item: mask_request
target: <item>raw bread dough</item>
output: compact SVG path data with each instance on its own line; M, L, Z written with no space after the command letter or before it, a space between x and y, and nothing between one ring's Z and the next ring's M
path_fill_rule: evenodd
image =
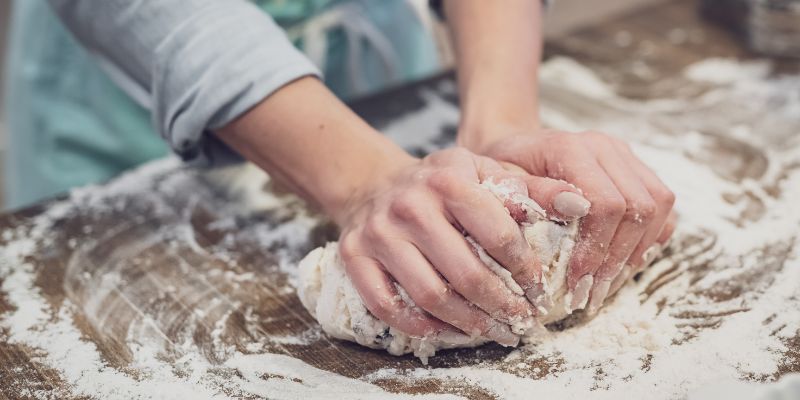
M424 361L438 349L461 347L472 347L488 342L486 338L455 335L419 338L413 338L389 326L376 318L368 311L347 275L338 251L338 242L332 242L311 252L299 263L298 295L303 305L317 320L328 335L376 349L384 349L395 356L413 352ZM538 304L539 316L514 323L511 329L524 341L532 339L541 333L543 325L563 319L573 312L570 308L571 296L567 291L566 276L567 268L577 233L578 221L565 224L547 218L544 210L531 199L519 194L514 194L504 182L496 183L490 180L482 184L499 198L520 205L525 212L528 220L520 225L525 238L539 256L544 269L545 291L549 300ZM511 278L511 274L491 258L471 238L467 237L484 263L491 270L500 276L515 295L524 296L522 289ZM398 290L407 303L413 304L399 285Z

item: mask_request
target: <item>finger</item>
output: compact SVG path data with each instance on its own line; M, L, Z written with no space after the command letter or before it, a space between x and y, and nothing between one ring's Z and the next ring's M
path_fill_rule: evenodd
M643 254L641 258L642 262L640 266L634 268L634 273L640 272L645 268L651 265L657 257L661 255L669 240L674 230L677 217L675 213L670 213L656 240Z
M503 205L517 223L527 222L546 217L546 210L530 198L526 183L522 178L530 175L518 166L507 163L502 164L491 159L481 159L476 162L478 181L503 203Z
M420 338L439 334L446 331L457 332L453 327L427 315L405 302L401 297L394 283L376 260L363 256L348 258L345 262L346 271L368 310L377 318L394 328L411 336Z
M614 279L611 284L609 289L608 296L612 296L626 283L633 274L633 270L631 264L625 264L620 272Z
M452 286L460 295L486 312L495 319L510 323L517 322L529 317L533 314L533 309L523 296L524 292L513 280L512 274L501 267L495 273L481 261L464 238L438 210L434 212L418 206L420 202L410 197L406 199L401 198L392 205L393 216L397 218L398 224L405 229L407 237L413 237L413 243L433 266ZM508 284L500 277L507 273Z
M518 224L494 194L476 183L466 182L462 180L452 180L447 183L443 182L435 186L442 195L446 211L490 256L511 273L513 279L526 292L541 282L541 265L533 250L525 238Z
M502 205L514 221L518 224L537 220L546 217L546 211L541 206L528 196L527 188L521 177L515 176L490 176L482 180L480 186L489 191Z
M630 256L629 261L636 271L640 270L653 261L656 252L652 251L646 252L654 245L663 229L669 217L673 207L675 199L674 195L649 167L646 166L639 158L634 155L629 146L619 141L616 145L621 154L625 154L629 163L634 166L633 171L637 174L655 202L656 206L656 210L651 223L635 249Z
M662 247L667 247L674 231L677 223L678 215L673 211L671 211L657 239L656 238L656 242L662 245Z
M595 145L604 147L600 153L598 160L625 200L626 209L609 246L608 254L595 275L594 283L588 308L589 313L595 313L602 304L610 288L612 281L621 271L624 265L649 227L656 212L656 204L642 183L638 175L633 172L611 141L602 141Z
M380 260L389 272L407 292L415 304L440 320L449 324L472 336L483 336L507 346L513 346L519 343L519 337L513 334L507 325L491 318L488 314L466 301L446 284L416 247L411 243L397 239L389 239L383 244L378 246L377 252Z
M591 204L582 195L578 188L565 181L532 175L520 167L509 163L502 163L502 170L497 170L493 161L485 164L479 171L481 181L485 183L502 182L511 190L492 192L503 200L504 204L514 216L514 211L512 207L526 206L532 199L535 205L529 208L540 209L539 216L546 218L564 221L570 221L587 215ZM519 220L519 222L531 222L531 218Z
M591 203L583 197L579 190L574 186L566 182L549 178L529 175L521 178L525 183L527 187L529 197L538 203L546 212L549 218L553 218L563 221L571 221L587 215L590 209Z
M625 199L605 171L589 152L576 149L568 157L573 161L569 167L554 173L555 177L573 183L582 191L584 196L591 204L589 212L581 221L578 238L570 262L568 274L568 284L572 294L571 308L576 309L585 307L594 281L594 276L607 254L609 246L626 210Z
M673 210L670 214L656 242L656 243L660 245L662 249L667 247L672 234L674 231L677 219L676 213ZM622 270L613 281L609 290L609 296L615 294L623 285L628 279L634 275L636 271L631 265L626 263Z

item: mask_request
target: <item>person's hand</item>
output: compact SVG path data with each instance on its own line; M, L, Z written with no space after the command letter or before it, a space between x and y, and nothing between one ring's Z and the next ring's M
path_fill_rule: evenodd
M521 181L493 160L475 155L464 149L441 151L422 160L414 158L362 120L337 98L317 78L307 77L289 83L237 118L216 131L217 137L231 148L269 173L272 178L330 215L343 230L339 247L348 273L368 308L374 315L400 331L419 337L458 329L470 335L480 335L507 345L518 343L508 325L533 315L533 306L524 297L516 294L478 259L464 235L468 234L509 271L524 292L535 293L541 284L541 267L511 214L520 213L511 206L509 210L480 182L492 177L514 187L511 192L527 196L527 187L536 187L534 199L544 206L552 202L549 195L564 199L562 192L578 192L562 182L531 178ZM408 307L401 286L417 307Z
M596 311L608 295L618 289L624 281L650 263L670 236L674 227L674 215L670 218L675 196L647 166L634 155L627 143L608 135L594 132L572 133L557 131L545 131L540 134L528 134L512 135L487 146L479 152L497 160L517 165L532 175L562 180L575 185L591 203L589 213L581 222L579 237L570 262L568 284L573 293L571 308L578 309L588 305L589 311Z
M509 324L533 316L535 308L523 297L515 294L477 256L465 238L468 234L502 265L506 267L523 290L530 290L541 282L541 266L512 215L494 195L479 183L490 178L515 187L515 191L527 196L529 186L541 188L533 198L542 204L552 204L552 196L565 192L573 193L577 191L565 183L543 178L525 178L505 170L493 160L475 155L464 149L456 148L435 153L422 160L410 159L390 173L375 176L334 215L343 229L340 239L340 252L347 272L371 313L391 326L413 336L422 337L457 329L471 336L483 336L505 345L516 345L519 338L510 331ZM416 307L408 307L394 282L406 291Z

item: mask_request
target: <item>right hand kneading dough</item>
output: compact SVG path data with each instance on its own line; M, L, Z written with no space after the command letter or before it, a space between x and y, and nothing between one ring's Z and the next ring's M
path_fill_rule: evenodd
M375 349L384 349L395 356L412 352L424 362L439 349L477 346L488 342L487 338L452 334L419 338L411 337L389 326L372 315L364 305L356 289L345 272L345 268L339 254L337 242L331 242L310 252L299 264L298 295L303 305L317 320L328 335ZM499 198L521 205L529 220L519 225L526 239L541 259L545 284L545 294L536 306L540 315L512 325L512 331L518 334L523 341L529 341L541 335L544 324L558 321L570 315L571 296L568 291L566 279L569 261L577 234L579 221L566 224L548 219L543 209L531 199L511 192L507 186L488 180L482 184ZM515 295L524 296L522 289L513 281L510 273L497 263L477 244L470 237L466 237L488 268L500 276ZM413 306L413 302L397 284L398 291L406 303Z

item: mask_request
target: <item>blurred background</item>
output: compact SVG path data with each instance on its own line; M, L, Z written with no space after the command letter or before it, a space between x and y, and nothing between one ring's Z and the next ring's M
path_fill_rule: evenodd
M5 140L6 136L4 99L5 63L5 58L7 39L7 34L10 9L11 6L10 1L2 1L0 4L0 171L2 171L5 153ZM4 185L3 178L3 174L0 173L0 209L2 209L4 204L3 197L3 189Z
M666 0L604 0L601 7L586 7L586 0L556 0L548 12L545 24L545 37L551 38L563 35L585 26L600 23L609 18L625 13L630 12L639 7ZM4 89L5 71L5 61L11 10L14 2L23 0L1 0L0 5L0 93L4 93L0 98L0 210L4 209L4 186L2 173L7 152L7 127L4 101L9 101ZM445 30L434 18L427 18L428 22L437 34L442 70L452 67L453 58ZM411 0L421 13L428 13L427 0Z

